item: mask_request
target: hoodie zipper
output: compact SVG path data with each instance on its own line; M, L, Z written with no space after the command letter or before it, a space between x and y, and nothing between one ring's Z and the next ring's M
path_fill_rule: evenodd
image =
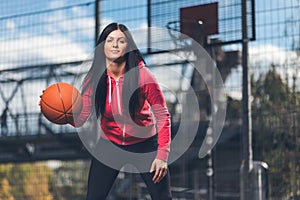
M120 97L119 84L119 80L116 80L116 85L117 99L118 110L120 115L122 115L121 108Z
M116 84L117 100L118 110L120 115L122 115L121 106L120 94L119 87L119 80L116 80ZM124 122L124 125L122 133L122 145L126 144L125 143L125 126L126 126Z

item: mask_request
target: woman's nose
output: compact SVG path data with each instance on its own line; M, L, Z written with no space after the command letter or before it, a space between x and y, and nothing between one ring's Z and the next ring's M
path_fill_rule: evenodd
M113 47L118 47L118 42L117 41L113 41Z

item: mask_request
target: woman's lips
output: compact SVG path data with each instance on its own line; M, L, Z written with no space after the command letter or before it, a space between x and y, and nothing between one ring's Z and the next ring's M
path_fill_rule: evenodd
M110 52L114 54L116 54L120 52L119 50L111 50Z

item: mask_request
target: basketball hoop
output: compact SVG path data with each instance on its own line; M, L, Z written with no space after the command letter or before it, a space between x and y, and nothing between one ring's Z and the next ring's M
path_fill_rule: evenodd
M180 8L180 21L172 21L168 23L166 27L167 27L169 31L169 35L170 35L175 45L180 48L183 48L191 44L191 38L198 42L202 45L205 41L204 40L206 36L214 34L218 34L218 3L211 3L207 4L195 6Z

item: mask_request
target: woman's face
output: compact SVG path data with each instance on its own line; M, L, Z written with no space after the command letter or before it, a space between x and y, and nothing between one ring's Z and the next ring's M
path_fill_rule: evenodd
M104 52L107 60L108 59L110 61L114 61L117 59L121 58L125 55L127 46L127 42L126 37L122 31L120 30L113 30L108 36L105 41L104 48Z

